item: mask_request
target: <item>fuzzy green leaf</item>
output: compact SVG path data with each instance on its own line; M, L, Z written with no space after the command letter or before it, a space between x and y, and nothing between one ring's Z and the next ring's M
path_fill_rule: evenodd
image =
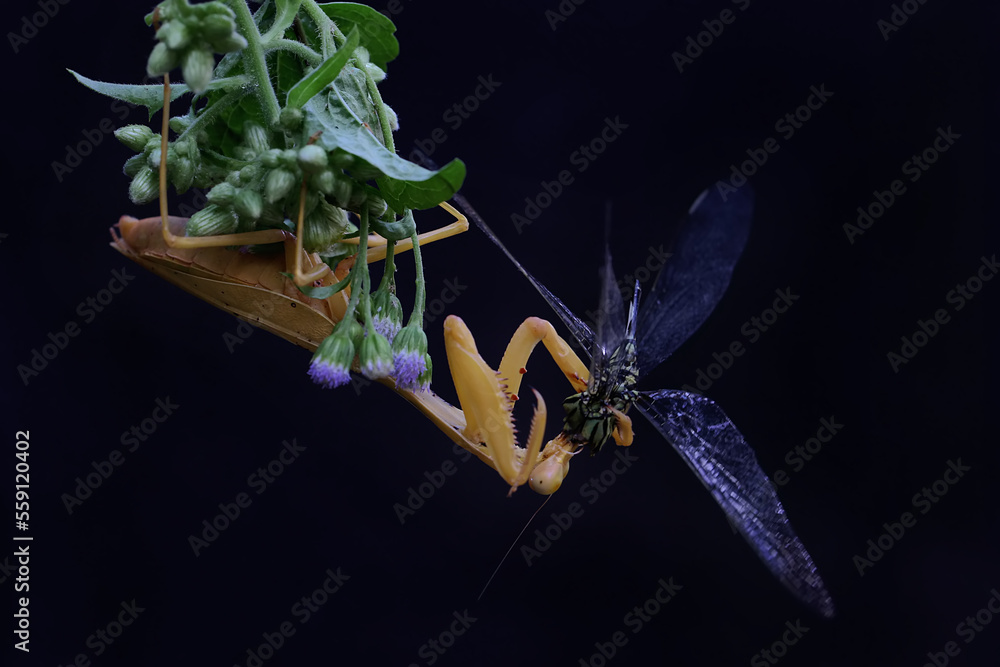
M318 67L296 84L288 93L287 105L301 109L306 103L336 79L359 44L359 34L357 28L353 28L344 45Z
M387 63L395 59L399 53L399 44L394 35L396 28L389 18L372 8L361 4L346 2L332 2L318 5L345 32L357 27L361 30L360 42L369 52L371 61L385 71Z
M303 76L303 66L300 58L285 51L278 51L276 55L274 69L276 81L276 93L279 99L287 99L287 94L297 82L301 80Z
M465 165L457 158L437 171L431 171L406 160L389 151L353 113L335 88L327 94L314 97L305 106L306 115L304 130L306 137L320 133L317 142L329 151L339 148L360 158L380 171L384 175L378 179L380 190L394 210L431 208L448 199L459 189L465 176Z
M150 118L163 107L163 86L159 84L136 85L132 84L119 84L96 81L82 75L68 68L68 71L83 85L101 94L135 105L148 107ZM246 77L239 76L213 80L208 86L208 90L225 90L244 85L249 81ZM171 84L171 94L170 98L172 102L190 91L187 85L182 83Z

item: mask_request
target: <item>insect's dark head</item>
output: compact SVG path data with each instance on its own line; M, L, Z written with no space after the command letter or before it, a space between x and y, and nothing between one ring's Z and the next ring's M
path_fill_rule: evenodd
M583 392L569 397L563 403L566 416L563 431L564 436L578 446L589 445L591 450L591 455L596 454L611 435L616 423L616 416L606 405L603 401L596 400L594 396L588 392Z

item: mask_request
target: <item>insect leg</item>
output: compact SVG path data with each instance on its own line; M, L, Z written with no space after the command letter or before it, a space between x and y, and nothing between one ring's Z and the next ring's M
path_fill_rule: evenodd
M586 388L589 377L589 370L565 341L556 332L552 324L541 318L529 317L518 328L507 347L499 368L500 375L507 384L507 392L516 396L527 361L537 343L542 342L575 390L579 392Z

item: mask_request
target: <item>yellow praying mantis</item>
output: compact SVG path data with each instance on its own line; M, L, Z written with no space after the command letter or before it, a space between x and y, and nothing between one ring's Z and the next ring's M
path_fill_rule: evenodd
M303 249L303 212L306 184L303 180L300 210L295 235L281 228L211 236L185 237L187 219L168 215L166 160L159 161L160 216L140 219L124 215L111 229L112 247L148 270L210 304L313 352L344 316L350 295L350 286L323 299L308 297L299 287L324 287L342 280L356 261L376 262L385 258L390 243L396 253L412 249L412 240L394 242L375 234L342 241L358 245L358 252L331 268L316 254ZM577 393L585 389L590 376L586 366L546 320L528 317L515 333L497 370L492 369L479 354L471 333L459 317L448 316L444 328L447 357L462 409L455 407L427 389L400 389L392 376L378 380L414 405L454 442L497 471L513 491L525 483L546 496L558 489L580 444L568 442L561 434L541 448L547 408L539 392L526 448L518 445L511 416L527 361L537 343L542 342ZM467 231L468 219L446 201L439 205L456 219L451 224L417 236L419 246ZM619 410L613 436L622 446L631 443L631 421ZM161 155L168 155L169 77L164 76L164 94ZM232 247L282 242L285 253L253 254L240 252Z

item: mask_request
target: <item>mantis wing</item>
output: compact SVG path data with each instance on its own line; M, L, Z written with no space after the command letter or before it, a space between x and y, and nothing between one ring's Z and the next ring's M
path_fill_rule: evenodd
M662 390L641 394L635 405L673 446L718 502L729 519L775 576L798 598L828 618L834 615L833 602L809 554L793 530L771 484L742 435L719 407L712 401L701 396L677 390Z

